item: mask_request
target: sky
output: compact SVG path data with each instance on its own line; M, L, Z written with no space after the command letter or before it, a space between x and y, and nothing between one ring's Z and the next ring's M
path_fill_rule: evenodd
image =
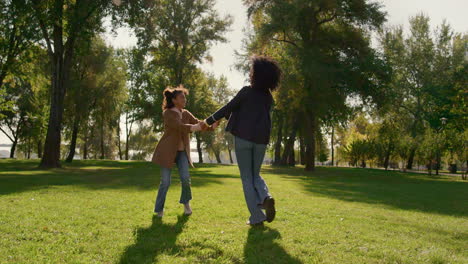
M387 13L387 25L403 25L405 30L408 30L409 25L408 20L410 16L413 16L421 12L430 17L431 28L434 30L445 18L452 27L455 32L468 32L468 16L465 14L468 9L468 1L458 0L381 0L377 2L383 3L383 8ZM206 71L214 73L218 77L222 75L226 77L231 88L238 91L246 82L246 76L234 69L235 58L234 54L235 50L241 51L241 45L244 33L243 30L248 24L246 9L242 4L242 0L218 0L215 7L222 16L229 14L233 16L234 21L230 31L226 33L227 42L214 45L209 51L213 59L212 63L207 62L200 66ZM136 39L132 34L130 30L125 28L117 30L117 35L112 35L109 31L105 35L107 43L119 48L130 47L136 44ZM0 137L0 144L9 144L11 143L5 135L1 132Z

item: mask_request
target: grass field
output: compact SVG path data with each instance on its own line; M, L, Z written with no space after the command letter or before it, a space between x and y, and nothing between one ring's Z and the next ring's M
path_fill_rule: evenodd
M173 181L167 197L165 216L160 222L152 212L159 182L159 168L148 162L116 161L74 161L72 165L48 171L36 169L38 160L0 160L0 263L468 263L468 184L457 178L447 176L433 177L419 174L348 168L319 168L314 173L304 172L302 168L285 168L263 167L262 174L277 202L277 218L263 228L251 228L245 224L248 214L236 166L203 164L191 170L193 191L193 216L182 217L183 207L179 204L180 184L176 170L173 171Z

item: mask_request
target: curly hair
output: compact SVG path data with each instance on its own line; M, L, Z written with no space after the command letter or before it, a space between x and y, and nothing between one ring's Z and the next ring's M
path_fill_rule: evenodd
M255 55L251 58L250 79L251 87L259 89L273 91L278 88L281 77L282 72L276 61L271 58L266 56L261 56Z
M177 95L182 93L186 95L190 94L189 93L188 89L186 89L182 84L176 87L172 87L168 86L168 87L164 89L163 93L164 97L162 105L162 108L163 110L168 109L174 107L174 103L173 103L172 99L176 98Z

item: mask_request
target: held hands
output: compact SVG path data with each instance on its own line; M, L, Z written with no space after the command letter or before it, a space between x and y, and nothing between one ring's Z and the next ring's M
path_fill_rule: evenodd
M200 121L199 123L201 127L201 131L206 131L210 128L209 127L204 121Z
M213 122L212 128L215 129L219 126L221 120L216 121L214 124Z
M217 121L210 126L207 125L204 121L200 121L199 123L201 128L201 131L211 131L215 129L219 126L220 120Z

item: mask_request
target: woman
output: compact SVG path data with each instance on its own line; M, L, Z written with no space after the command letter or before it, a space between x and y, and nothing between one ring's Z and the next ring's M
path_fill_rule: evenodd
M184 214L189 215L193 213L189 202L192 198L189 170L189 164L193 167L190 155L190 146L189 133L196 131L207 130L213 130L219 124L215 123L212 127L202 126L203 122L192 115L188 110L184 109L186 104L186 95L188 95L188 90L181 86L174 88L169 87L164 90L163 111L164 129L164 133L156 147L151 161L161 166L161 180L156 200L154 211L158 217L163 217L166 195L171 182L171 169L175 163L178 168L182 185L181 197L179 202L184 205Z
M273 221L275 217L275 201L271 196L264 180L260 175L260 169L262 164L269 139L271 130L271 123L270 110L273 103L273 98L271 92L275 90L278 86L281 75L281 70L275 61L267 57L261 56L253 56L250 72L250 86L243 87L232 100L204 121L207 127L219 121L223 117L229 120L225 130L233 134L235 139L235 152L240 172L245 199L251 215L247 224L254 225L262 225L265 220L269 222ZM265 208L266 214L261 210Z

